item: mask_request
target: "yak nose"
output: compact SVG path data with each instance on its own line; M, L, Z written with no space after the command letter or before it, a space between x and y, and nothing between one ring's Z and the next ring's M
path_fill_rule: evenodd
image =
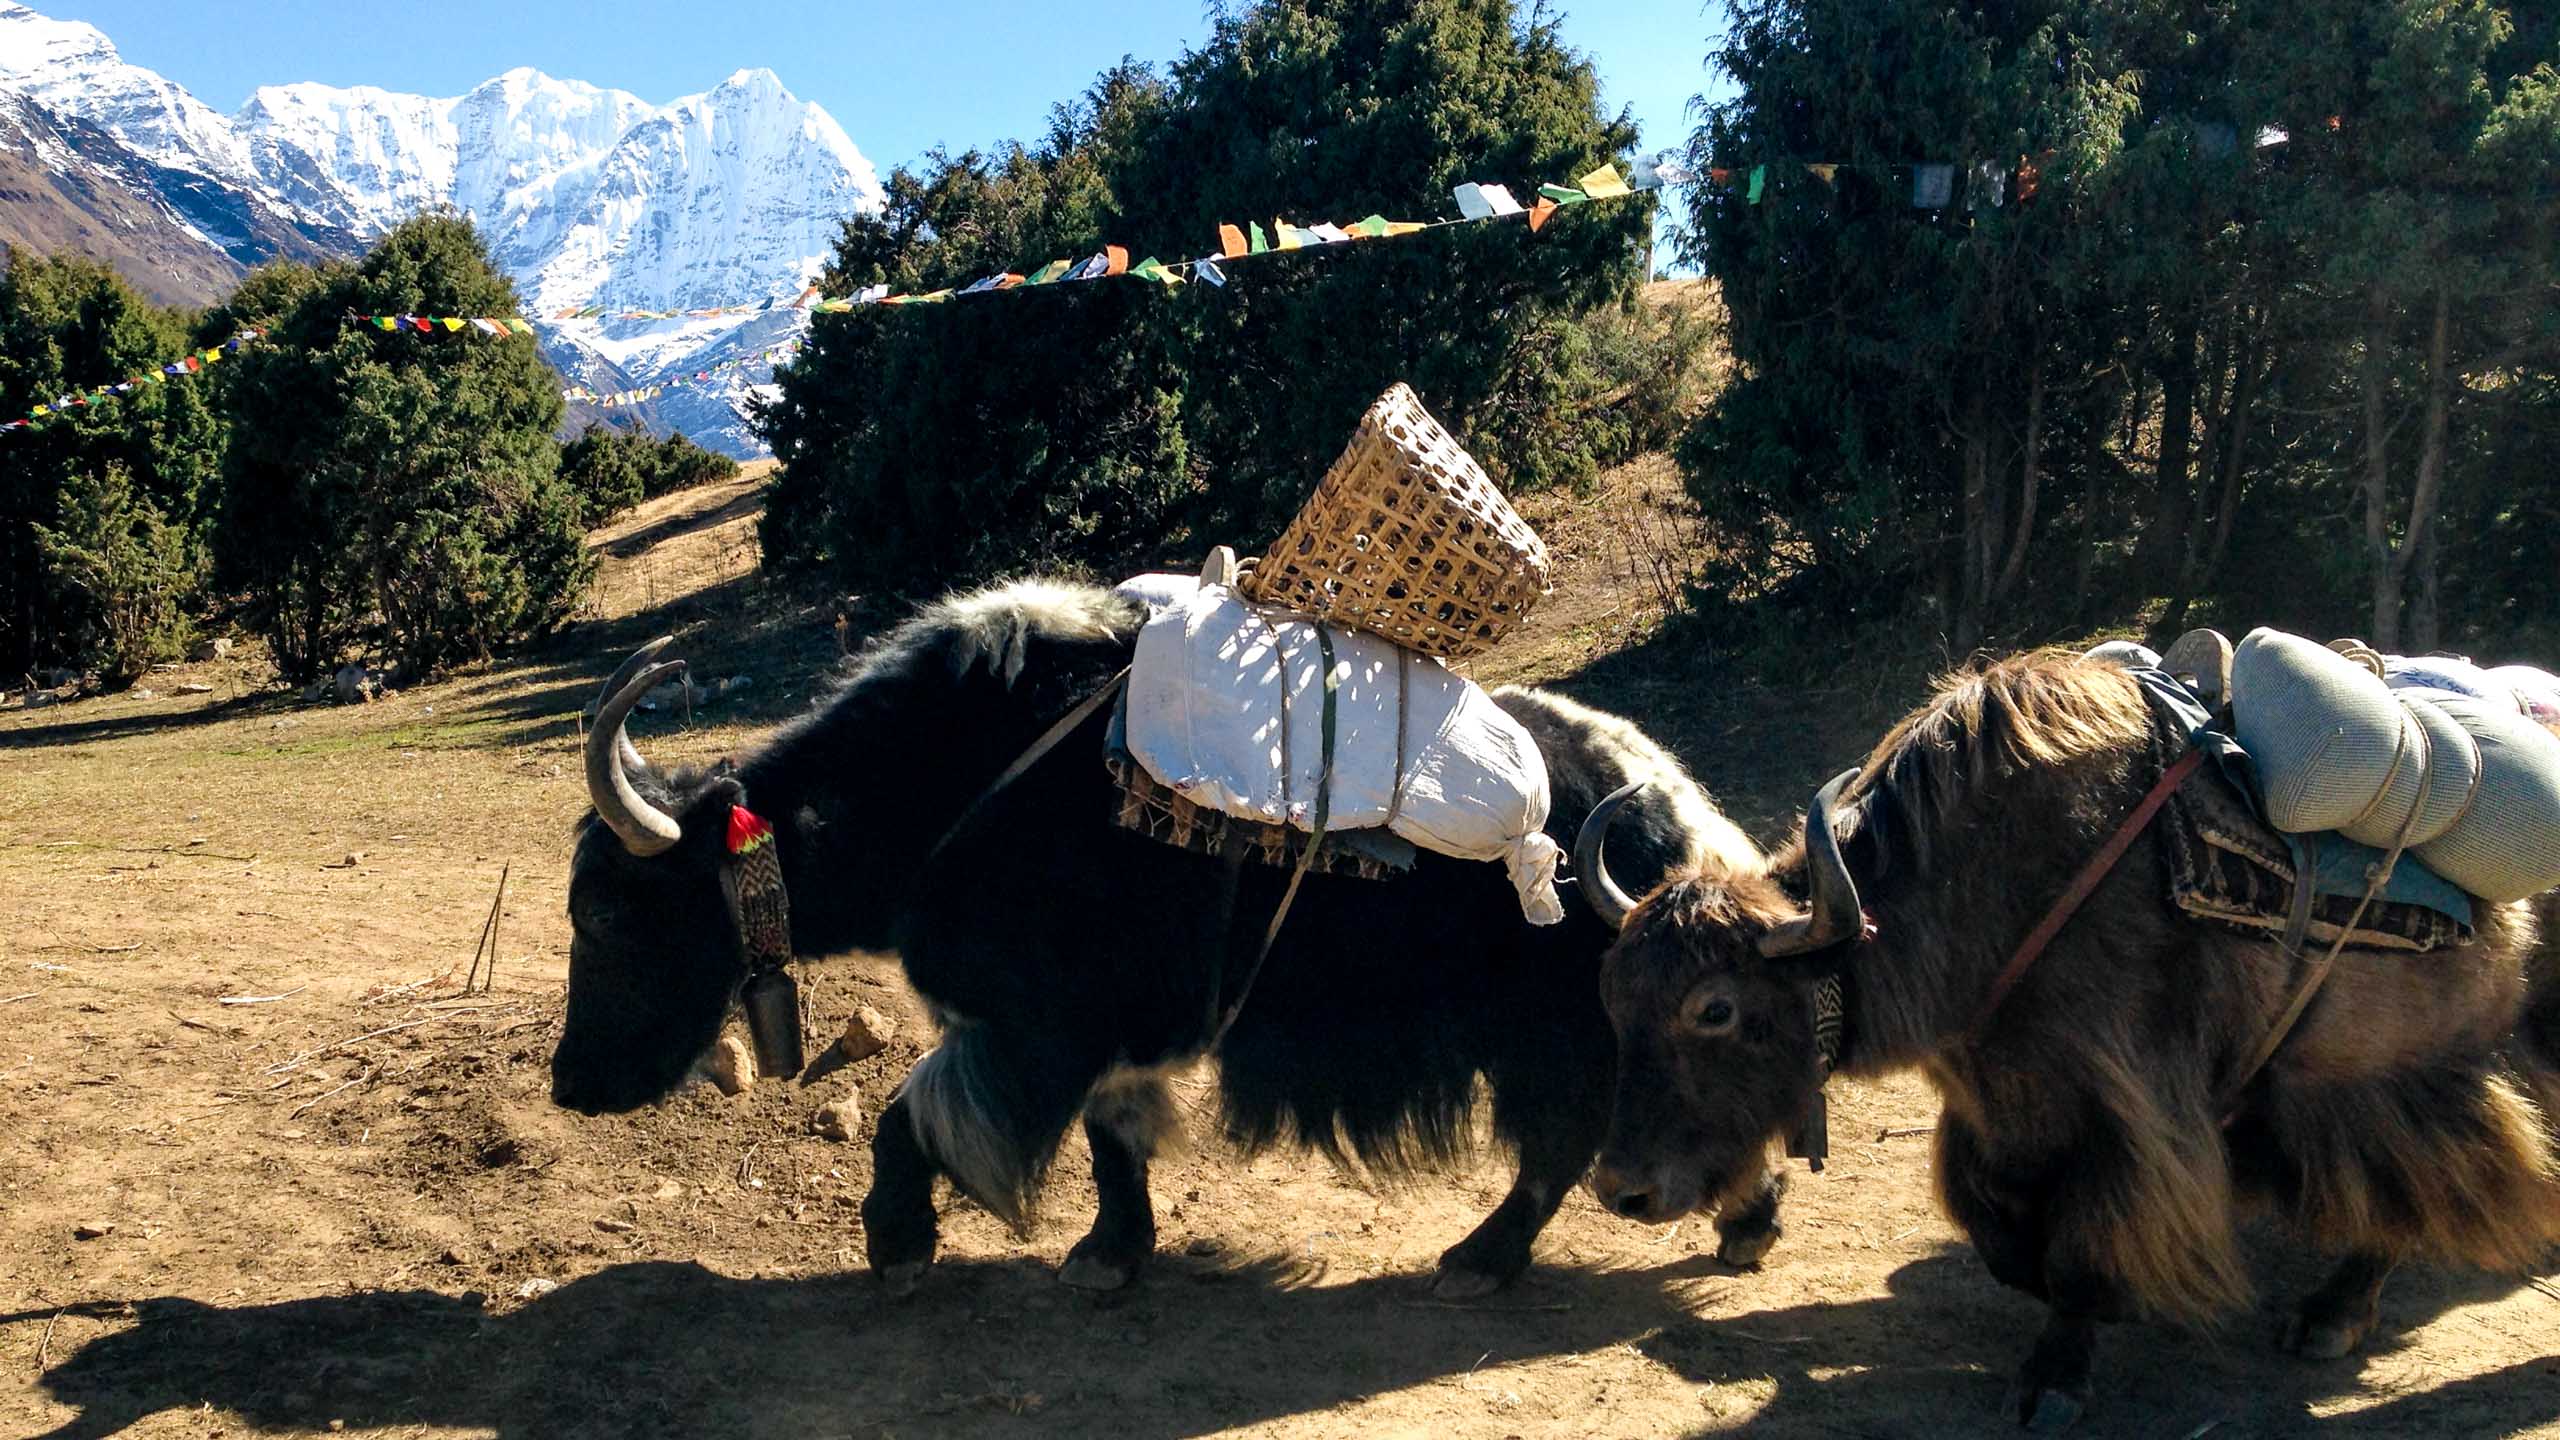
M1605 1209L1624 1218L1648 1222L1654 1219L1659 1194L1654 1187L1634 1181L1616 1167L1604 1162L1595 1168L1590 1184L1594 1196Z

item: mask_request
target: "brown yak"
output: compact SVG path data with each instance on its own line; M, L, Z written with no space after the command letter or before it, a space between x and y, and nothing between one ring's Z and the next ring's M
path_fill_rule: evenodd
M1862 1077L1921 1067L1943 1099L1935 1146L1939 1196L1997 1279L2045 1300L2050 1315L2010 1394L2010 1413L2041 1430L2070 1424L2087 1401L2096 1323L2119 1318L2206 1322L2247 1298L2234 1230L2246 1206L2269 1207L2342 1264L2301 1306L2289 1344L2311 1357L2345 1355L2374 1327L2382 1281L2405 1258L2525 1271L2560 1237L2560 945L2537 945L2537 923L2560 923L2552 900L2479 908L2472 944L2426 955L2345 950L2312 1006L2255 1081L2231 1093L2300 973L2275 942L2189 920L2171 906L2159 832L2144 833L1995 1010L1985 1006L2005 962L2160 775L2148 704L2126 670L2059 653L2035 653L1952 678L1814 802L1804 838L1755 865L1710 864L1633 903L1609 881L1599 852L1611 806L1594 810L1576 852L1588 899L1623 931L1603 966L1603 998L1619 1040L1615 1111L1591 1186L1612 1212L1660 1224L1713 1202L1757 1176L1768 1142L1806 1117L1824 1078L1817 1045L1830 1039L1839 1072Z

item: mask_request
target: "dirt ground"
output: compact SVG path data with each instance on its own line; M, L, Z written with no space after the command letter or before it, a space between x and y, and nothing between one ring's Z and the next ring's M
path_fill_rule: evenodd
M1995 1408L2038 1314L1988 1278L1930 1199L1930 1096L1918 1081L1838 1087L1831 1168L1795 1178L1784 1241L1757 1273L1720 1266L1703 1225L1643 1230L1570 1198L1524 1284L1480 1304L1434 1302L1430 1263L1499 1199L1508 1173L1494 1160L1455 1176L1384 1189L1292 1156L1243 1162L1211 1144L1157 1168L1161 1252L1135 1288L1095 1299L1052 1278L1092 1199L1073 1141L1035 1234L1021 1238L963 1202L947 1211L944 1258L911 1301L887 1301L860 1263L868 1149L810 1133L816 1106L854 1087L873 1111L928 1038L890 960L846 958L803 971L813 1024L826 1031L864 1002L900 1019L892 1048L805 1090L768 1082L735 1099L699 1086L644 1114L588 1121L548 1105L546 1063L565 970L567 830L583 807L575 710L624 648L675 629L702 678L745 674L752 686L692 717L648 716L640 743L662 759L718 755L801 706L836 652L833 607L776 595L754 577L754 479L658 500L606 532L594 616L531 656L357 707L302 706L244 658L153 675L158 692L0 715L0 1425L0 1435L851 1436L1562 1436L2003 1434ZM2087 1436L2560 1435L2560 1287L2421 1270L2397 1279L2367 1355L2316 1366L2277 1353L2284 1304L2315 1272L2268 1235L2262 1304L2218 1333L2112 1330ZM1486 674L1538 678L1649 716L1764 834L1858 736L1775 729L1788 697L1705 693L1709 662L1658 651L1650 537L1677 527L1676 483L1659 464L1621 471L1595 500L1543 502L1566 584L1537 629ZM494 979L467 991L465 971L505 870Z

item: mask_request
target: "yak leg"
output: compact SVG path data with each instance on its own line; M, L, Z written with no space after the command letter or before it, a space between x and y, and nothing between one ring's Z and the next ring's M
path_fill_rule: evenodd
M1937 1172L1942 1203L1966 1234L1994 1279L2042 1301L2048 1297L2043 1263L2046 1240L2040 1218L2006 1186L1998 1182L1982 1151L1979 1137L1952 1113L1942 1113L1939 1123Z
M2112 1286L2073 1259L2048 1223L2047 1212L2055 1198L2051 1193L2028 1194L2000 1180L1978 1134L1954 1113L1941 1113L1938 1134L1938 1176L1942 1200L1996 1280L2048 1303L2048 1321L2010 1388L2003 1409L2019 1423L2047 1434L2065 1429L2078 1419L2090 1398L2097 1324L2102 1315L2114 1312Z
M1719 1201L1714 1224L1719 1236L1717 1260L1740 1269L1758 1267L1784 1233L1777 1217L1786 1182L1781 1174L1765 1166L1726 1193Z
M2341 1358L2359 1348L2379 1321L2379 1293L2397 1261L2392 1256L2366 1251L2349 1254L2321 1287L2304 1300L2288 1334L2287 1348L2309 1359Z
M933 1182L939 1170L918 1141L906 1097L895 1097L879 1116L872 1141L874 1180L861 1208L868 1262L895 1296L912 1294L935 1253L938 1226L933 1200Z
M1519 1166L1512 1187L1500 1205L1465 1238L1442 1255L1434 1294L1443 1299L1467 1299L1489 1294L1516 1279L1530 1264L1532 1245L1569 1190L1578 1182L1596 1155L1606 1123L1604 1106L1577 1107L1569 1105L1545 1105L1523 1118L1518 1130Z
M863 1208L867 1248L874 1267L895 1294L911 1291L933 1256L932 1179L936 1173L1018 1231L1027 1228L1030 1207L1067 1125L1107 1063L1049 1037L1004 1033L984 1024L951 1021L941 1044L918 1061L881 1117L874 1138L875 1179Z
M1155 1226L1148 1186L1148 1163L1165 1137L1179 1132L1179 1115L1161 1077L1152 1071L1125 1071L1106 1076L1086 1103L1084 1126L1092 1157L1099 1206L1093 1227L1070 1251L1059 1277L1067 1285L1099 1292L1118 1289L1131 1281L1154 1250Z

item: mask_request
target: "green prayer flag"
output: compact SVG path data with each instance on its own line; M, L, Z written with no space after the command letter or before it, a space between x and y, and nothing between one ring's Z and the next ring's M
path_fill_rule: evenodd
M1026 279L1025 285L1044 285L1053 283L1070 268L1071 261L1061 259L1052 261L1042 266Z
M1357 233L1374 238L1385 236L1388 232L1388 223L1382 215L1374 214L1356 223L1352 228Z
M1747 197L1748 203L1757 204L1762 199L1767 173L1767 165L1754 165L1749 174L1749 181Z
M1265 254L1271 247L1265 232L1258 222L1249 222L1249 254Z
M1584 201L1588 198L1582 191L1568 187L1550 184L1543 184L1538 188L1541 195L1560 204L1566 204Z

